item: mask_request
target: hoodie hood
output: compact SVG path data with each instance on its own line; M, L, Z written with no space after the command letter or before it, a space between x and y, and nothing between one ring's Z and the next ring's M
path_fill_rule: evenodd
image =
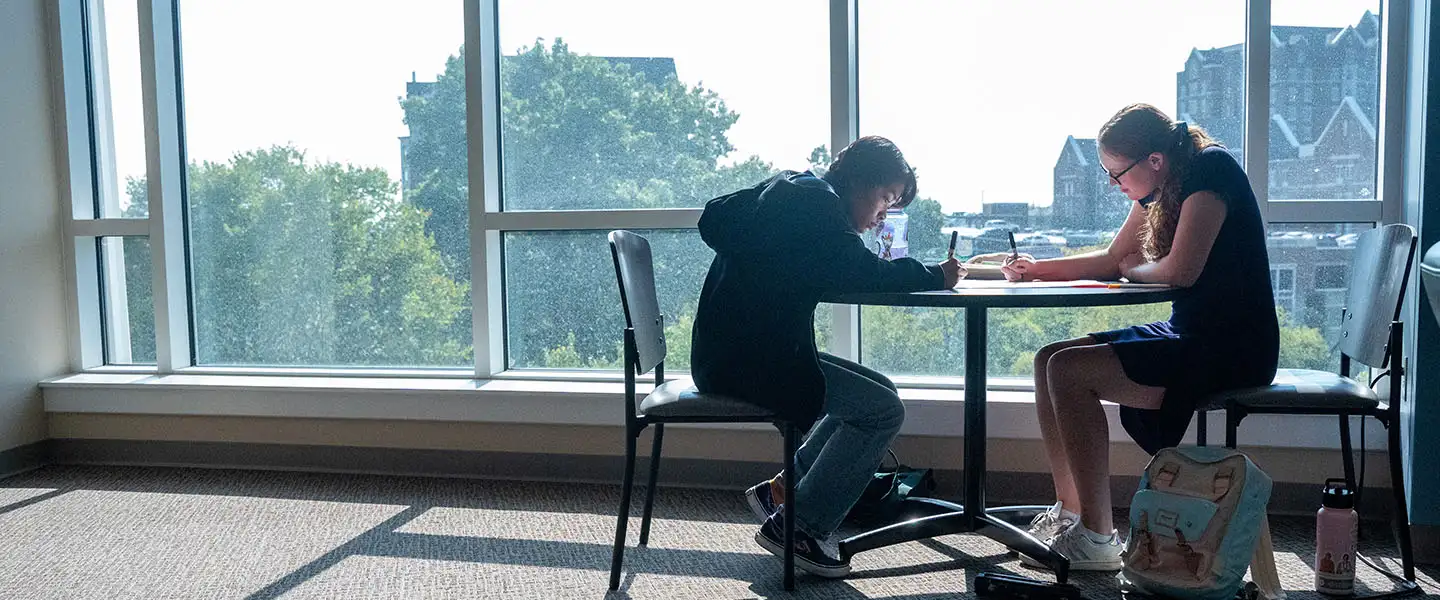
M698 224L702 240L718 254L739 255L768 252L778 240L793 239L796 234L839 227L848 231L848 218L842 202L828 183L810 172L784 171L754 186L712 200L707 203Z

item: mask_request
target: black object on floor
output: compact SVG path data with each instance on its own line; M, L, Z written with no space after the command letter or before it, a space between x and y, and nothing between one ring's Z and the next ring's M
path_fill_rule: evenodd
M1064 583L1051 583L1019 576L986 572L981 572L975 576L974 591L978 597L1023 600L1037 599L1082 600L1083 598L1078 588L1072 584Z

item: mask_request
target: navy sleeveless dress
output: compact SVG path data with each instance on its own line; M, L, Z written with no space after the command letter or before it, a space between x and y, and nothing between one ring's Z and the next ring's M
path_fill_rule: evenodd
M1121 407L1122 424L1134 440L1149 453L1179 444L1185 434L1199 398L1224 389L1268 385L1276 373L1279 348L1279 332L1271 285L1263 222L1249 180L1237 162L1223 147L1213 146L1198 152L1181 187L1181 199L1202 191L1214 192L1226 205L1226 216L1199 279L1174 300L1170 320L1091 334L1093 338L1112 347L1122 363L1126 376L1139 384L1166 388L1161 408L1154 411Z

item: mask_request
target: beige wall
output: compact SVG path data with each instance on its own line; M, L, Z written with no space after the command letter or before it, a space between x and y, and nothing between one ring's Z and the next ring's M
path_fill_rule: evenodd
M359 420L58 413L50 415L50 433L53 438L263 443L594 455L623 455L623 429L614 427ZM778 461L780 437L772 432L669 427L665 439L665 457L745 461ZM1341 459L1337 451L1276 448L1246 448L1253 458L1278 482L1317 483L1338 473ZM963 466L963 438L912 436L899 439L894 448L907 464L959 471ZM997 439L989 442L987 454L988 470L1043 473L1050 471L1040 440ZM1134 444L1113 444L1111 458L1113 473L1139 474L1148 458ZM1367 485L1388 486L1382 452L1371 454ZM648 435L640 447L648 448Z
M5 0L0 3L0 247L0 451L45 439L46 423L37 382L65 371L67 356L62 259L61 206L53 135L51 73L47 45L45 0Z

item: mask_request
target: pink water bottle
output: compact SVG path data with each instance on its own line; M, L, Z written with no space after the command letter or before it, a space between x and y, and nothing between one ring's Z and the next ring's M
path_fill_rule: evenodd
M1357 541L1358 516L1354 508L1354 494L1343 479L1328 479L1322 494L1322 508L1317 512L1315 570L1316 577L1315 586L1316 591L1328 595L1353 595Z

